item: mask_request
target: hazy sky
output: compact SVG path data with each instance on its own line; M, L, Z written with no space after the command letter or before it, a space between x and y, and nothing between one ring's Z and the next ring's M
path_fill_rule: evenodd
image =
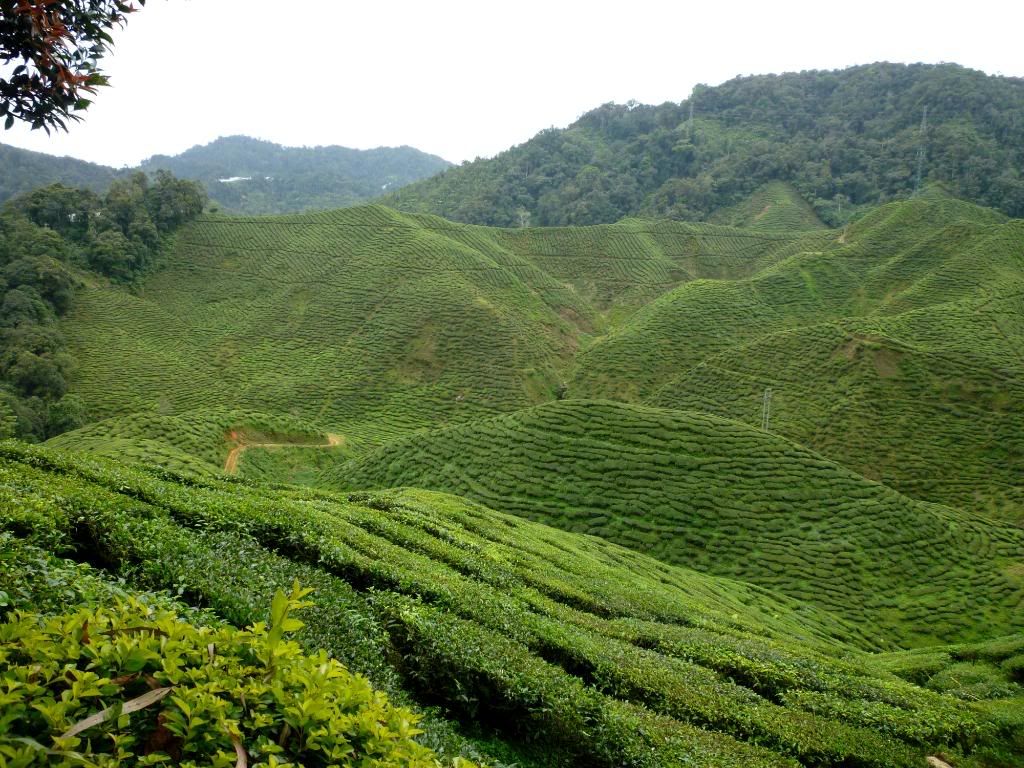
M960 2L755 2L565 2L561 0L502 2L301 0L150 0L116 36L116 45L105 66L113 81L69 134L51 137L19 127L0 133L0 142L116 166L131 165L152 154L173 154L222 135L245 134L289 145L337 144L360 148L408 144L456 162L494 154L550 126L564 126L589 109L609 101L682 101L695 83L717 84L736 75L842 67L876 61L955 62L994 74L1024 76L1024 4L1017 0Z

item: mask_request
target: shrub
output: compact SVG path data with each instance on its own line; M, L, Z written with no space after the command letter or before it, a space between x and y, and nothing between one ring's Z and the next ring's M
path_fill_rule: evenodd
M88 608L48 618L26 612L14 612L0 628L0 765L113 766L124 764L150 765L172 761L187 766L356 766L431 768L438 765L432 752L416 742L418 715L390 704L386 696L323 652L306 656L285 634L303 626L292 614L306 593L296 582L289 595L279 589L272 602L270 623L257 622L247 629L197 627L179 619L175 613L146 606L134 596L115 600L111 607Z

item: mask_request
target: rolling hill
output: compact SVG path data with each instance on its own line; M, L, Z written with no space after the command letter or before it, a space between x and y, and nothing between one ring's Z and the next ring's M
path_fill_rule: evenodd
M180 231L161 265L132 292L93 280L77 294L75 307L61 326L78 363L72 387L95 419L142 413L169 417L237 409L302 419L312 434L338 433L357 452L418 429L463 423L561 398L607 399L704 412L761 426L765 392L770 388L769 429L905 494L1011 522L1024 516L1023 325L1024 272L1021 223L931 189L913 200L882 206L843 230L756 228L765 207L780 221L811 221L787 188L773 187L728 215L748 227L631 219L592 228L488 229L373 207L281 218L206 217ZM215 470L229 449L224 439L193 452ZM99 447L102 429L94 426L83 444ZM75 433L62 437L61 447L74 447ZM313 464L331 460L306 451ZM260 476L274 476L273 459Z
M1024 630L1024 581L1018 573L1024 533L1016 527L995 524L951 508L914 501L788 441L742 424L702 414L599 401L557 402L467 425L418 433L361 456L326 473L325 484L353 489L408 486L447 491L535 521L600 537L652 555L664 561L760 585L819 606L859 626L871 636L905 645L974 639L980 620L987 633Z
M14 608L50 609L132 595L145 604L175 602L187 618L244 626L263 620L274 593L296 579L317 591L299 640L310 650L325 649L400 704L424 711L424 742L447 764L461 756L499 768L554 766L919 766L936 754L960 768L1008 768L1024 757L1024 569L1024 421L1024 230L1022 222L927 186L911 199L872 208L832 230L791 184L776 180L700 222L634 218L588 227L490 229L377 205L269 218L207 213L172 230L130 282L83 268L72 250L62 262L62 311L47 328L65 356L69 399L92 423L54 438L43 448L0 442L0 622ZM25 323L6 313L4 337L34 343ZM59 244L61 234L38 225L26 248Z
M1024 761L1024 80L950 66L877 64L837 71L742 77L660 106L607 104L491 159L455 166L413 149L289 148L236 135L141 165L203 182L217 204L206 208L198 184L0 148L0 199L53 180L111 190L106 196L58 186L20 197L0 214L0 765L83 764L353 764L419 768L706 768L1014 768Z
M7 443L0 445L0 520L5 556L0 589L19 604L90 601L112 589L167 589L239 626L261 620L275 589L296 579L315 590L299 640L309 648L323 648L401 703L440 706L427 721L425 738L451 757L460 752L496 765L567 766L671 765L916 767L937 750L965 765L983 765L994 756L1014 760L1012 707L1019 706L1022 688L998 666L1021 651L1019 635L989 645L946 648L924 657L872 657L857 648L873 645L857 625L758 587L671 566L596 538L566 533L451 497L422 491L346 495L192 478L186 482L172 473ZM973 656L988 675L988 690L951 688L941 693L898 678L926 668L950 671ZM465 724L469 738L451 729L454 720ZM72 561L51 560L54 551Z
M821 234L751 233L712 225L636 221L584 230L566 229L507 231L453 224L437 218L405 215L378 206L291 217L253 219L210 216L180 230L161 267L146 277L134 292L96 282L80 290L63 330L78 362L74 388L96 419L142 411L170 415L205 408L233 408L295 415L355 441L380 440L422 427L525 407L554 398L582 342L616 318L627 316L653 297L698 277L751 274L801 248L805 237L822 238Z
M1024 388L1024 334L1019 307L1024 287L1023 229L1019 220L1003 220L990 211L939 196L882 206L817 249L805 251L743 280L689 282L655 300L580 353L568 391L580 397L609 397L705 411L761 425L764 391L771 387L770 428L815 449L865 475L933 501L963 505L1010 521L1024 518L1020 482L1024 472Z
M212 200L229 210L246 214L285 213L350 206L375 198L384 192L436 174L452 165L443 159L407 146L358 150L339 146L289 147L244 136L220 137L205 145L193 147L177 155L154 155L139 166L144 171L169 170L177 176L203 182Z
M97 192L104 191L119 174L115 169L69 157L58 157L0 144L0 202L31 191L41 186L58 183L71 187L85 188Z

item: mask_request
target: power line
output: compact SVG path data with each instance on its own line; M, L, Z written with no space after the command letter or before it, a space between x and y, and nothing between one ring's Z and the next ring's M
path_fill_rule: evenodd
M916 197L920 190L926 153L926 144L927 116L928 108L926 104L923 108L922 119L919 132L919 146L917 152L917 165L914 191L912 197Z
M767 387L764 392L763 398L762 421L762 430L767 432L769 430L771 403L773 391L771 387Z

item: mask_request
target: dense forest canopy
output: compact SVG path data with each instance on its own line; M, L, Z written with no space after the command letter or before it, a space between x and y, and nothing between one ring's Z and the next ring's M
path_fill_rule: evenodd
M911 196L925 182L943 182L957 196L1000 209L1013 216L1024 216L1024 79L990 76L952 64L910 65L880 63L841 70L740 77L716 87L697 86L687 101L656 106L604 104L565 129L550 129L492 159L479 159L388 195L381 201L403 210L434 213L464 222L502 226L597 224L637 215L701 221L716 209L737 203L767 181L791 181L826 223L840 225L868 205Z
M115 169L70 157L58 157L22 149L0 143L0 203L16 196L30 192L42 186L61 184L65 186L85 188L101 194L120 173Z
M56 321L70 309L76 286L86 274L128 284L141 274L152 262L167 235L202 212L207 197L200 186L160 170L151 181L143 172L113 182L103 198L92 191L56 185L43 188L8 202L0 212L0 437L45 438L82 424L85 409L77 396L67 394L67 379L74 365Z

